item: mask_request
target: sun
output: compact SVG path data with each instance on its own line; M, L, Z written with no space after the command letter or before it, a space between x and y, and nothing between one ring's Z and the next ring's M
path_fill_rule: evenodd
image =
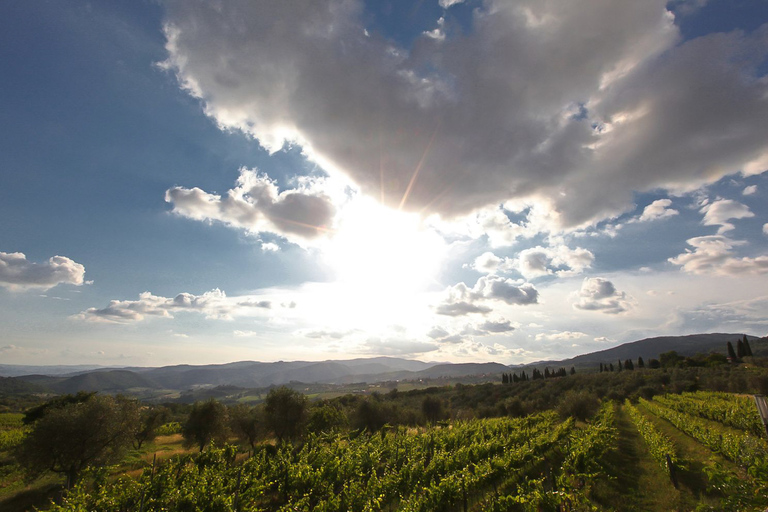
M325 320L329 321L336 317L359 328L373 328L378 325L412 323L414 316L424 314L423 294L438 287L436 279L446 252L446 243L440 235L426 227L418 215L389 209L369 199L360 198L346 207L339 221L338 228L323 250L324 258L334 273L333 291L327 298L339 306L343 303L343 309L326 315Z

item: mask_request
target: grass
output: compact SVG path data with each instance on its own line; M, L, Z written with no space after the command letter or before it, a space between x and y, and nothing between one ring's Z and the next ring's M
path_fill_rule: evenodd
M625 512L684 511L693 510L697 507L690 494L676 490L670 480L649 453L642 438L622 406L618 406L616 412L616 426L619 433L616 449L609 452L604 459L606 471L612 478L607 481L598 482L593 491L593 496L598 503L607 509Z

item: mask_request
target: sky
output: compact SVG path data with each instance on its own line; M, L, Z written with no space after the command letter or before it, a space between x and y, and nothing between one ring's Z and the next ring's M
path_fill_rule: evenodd
M354 0L61 2L36 0L0 2L0 341L0 363L9 364L160 365L395 356L431 361L523 363L568 357L654 336L717 331L766 336L768 303L768 5L765 0L692 0L625 2L606 0Z

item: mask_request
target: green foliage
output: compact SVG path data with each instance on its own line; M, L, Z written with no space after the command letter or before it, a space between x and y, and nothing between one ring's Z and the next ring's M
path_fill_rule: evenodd
M74 395L67 394L52 399L30 409L26 412L23 419L23 423L28 425L33 423L45 415L49 410L63 408L69 405L86 402L95 396L96 392L86 392L82 391Z
M740 396L727 393L698 391L694 393L686 393L682 395L667 395L654 399L658 403L684 413L690 414L715 421L731 427L745 431L757 437L766 437L766 432L752 397Z
M169 422L159 426L156 430L156 434L159 436L167 436L181 433L183 428L181 423L177 422Z
M751 477L764 480L768 478L768 442L746 433L731 431L715 424L686 413L682 413L670 408L660 405L655 398L653 402L641 401L642 405L652 413L668 421L681 430L712 450L746 468Z
M34 422L29 433L17 449L17 458L30 476L35 477L47 471L66 474L69 484L74 483L82 471L89 467L101 466L117 461L131 442L138 423L138 407L136 402L120 397L91 395L83 401L57 401L55 406L43 408L44 412Z
M228 436L227 421L227 412L225 407L213 398L204 402L197 402L193 405L188 418L182 428L182 434L184 438L184 444L186 447L197 446L201 452L206 446L212 442L225 442Z
M329 402L324 402L314 406L310 409L307 427L308 432L318 434L326 432L330 432L345 427L348 419L340 407Z
M653 424L635 407L628 400L624 406L628 412L633 422L647 446L651 455L669 475L673 469L668 466L667 457L676 466L680 466L681 462L678 456L676 447L672 441L666 436L659 432Z
M266 425L275 435L279 441L295 440L303 435L306 427L308 406L307 398L298 392L286 387L281 387L270 390L265 401Z
M561 399L558 407L558 411L561 417L572 417L584 421L595 414L600 405L599 398L594 394L584 391L568 391Z
M265 420L263 412L258 408L249 406L244 404L239 404L229 409L229 419L230 429L240 441L246 444L253 450L257 442L265 433Z

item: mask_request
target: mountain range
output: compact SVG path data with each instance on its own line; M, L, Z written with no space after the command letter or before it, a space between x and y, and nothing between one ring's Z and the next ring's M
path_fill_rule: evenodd
M202 365L178 365L154 368L140 367L111 368L86 366L66 367L61 366L53 367L0 365L0 393L3 389L71 393L80 391L121 392L134 392L140 390L174 390L181 391L224 386L253 389L292 383L336 384L371 383L408 380L459 379L471 376L482 376L492 379L515 368L497 363L437 363L390 357L376 357L346 360L273 362L242 361L224 364ZM542 361L524 366L574 367L581 369L596 367L601 362L605 363L641 357L645 359L656 358L661 353L673 350L684 356L715 351L725 354L727 341L735 343L743 334L712 333L683 336L665 336L645 339L559 361ZM748 337L755 355L768 355L768 338Z

